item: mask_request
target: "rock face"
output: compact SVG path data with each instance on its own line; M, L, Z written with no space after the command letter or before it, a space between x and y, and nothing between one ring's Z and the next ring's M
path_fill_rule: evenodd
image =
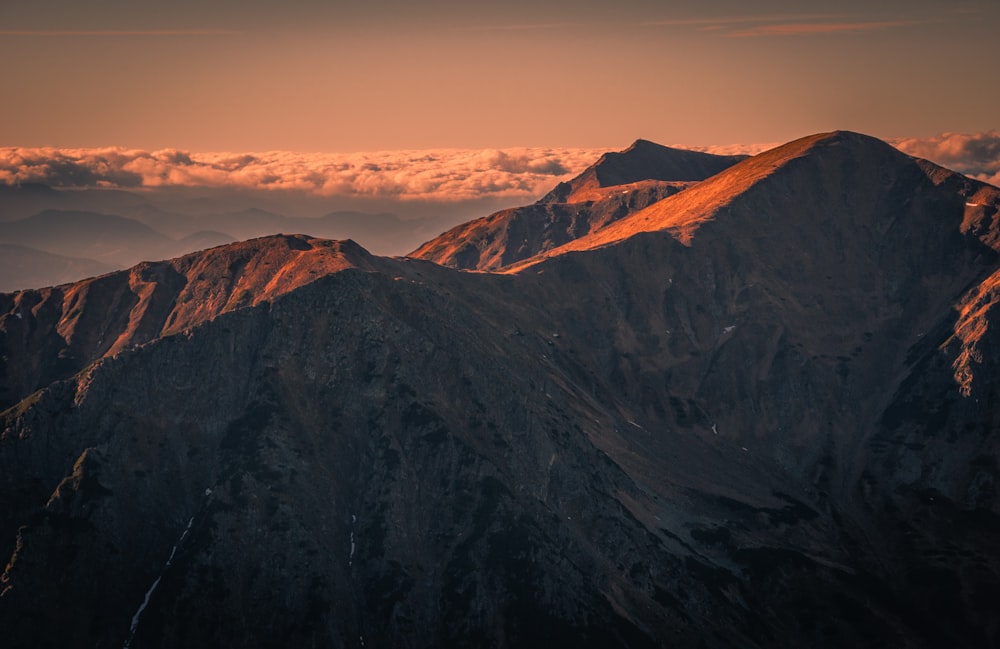
M459 269L497 270L584 236L730 167L746 156L721 156L693 151L669 148L643 140L639 140L622 152L609 152L571 181L562 183L533 205L503 210L489 216L458 226L421 246L410 255Z
M255 240L109 276L107 289L88 283L3 297L4 383L11 406L0 418L0 551L11 558L0 583L0 618L8 646L166 647L273 646L913 647L997 646L1000 621L1000 504L998 500L998 346L990 323L997 317L1000 190L907 156L870 137L840 132L805 138L737 164L708 180L500 273L464 273L422 260L375 258L354 245L289 236ZM113 345L89 343L101 331L118 332ZM13 365L38 363L29 378Z

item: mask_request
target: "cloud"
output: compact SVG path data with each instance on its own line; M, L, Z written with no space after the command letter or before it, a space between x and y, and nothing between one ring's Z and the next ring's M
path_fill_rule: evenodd
M722 36L736 38L759 37L773 37L875 31L916 24L916 21L908 20L878 21L863 20L860 15L825 13L806 13L804 14L776 14L752 16L747 15L704 17L651 21L642 24L651 27L691 27L703 32L712 32Z
M228 30L196 29L181 29L179 30L0 30L0 36L23 37L102 37L135 36L151 37L162 36L222 36L239 34L240 32Z
M850 32L861 32L876 31L915 24L913 21L885 21L883 22L824 22L790 23L762 25L748 29L729 32L725 36L732 37L755 37L811 35Z
M43 182L55 187L107 187L134 188L143 185L143 177L125 168L124 163L127 159L114 149L93 149L84 160L72 152L55 149L38 149L10 148L0 150L0 182L11 184L22 182Z
M545 30L564 29L579 26L579 23L573 23L566 22L562 23L549 23L527 24L508 24L477 26L468 28L471 32L508 31L524 31Z
M812 21L828 19L837 19L844 18L845 14L826 14L809 13L805 14L773 14L752 16L748 15L736 16L723 16L670 19L647 21L642 25L654 27L658 26L675 27L689 26L718 29L728 26L752 23L754 24L808 20Z
M303 191L314 195L446 201L458 201L482 198L528 198L540 196L557 183L578 173L598 158L604 150L577 148L521 148L474 150L427 150L370 152L346 154L304 153L277 151L258 153L197 153L174 149L151 151L118 148L90 149L15 148L0 148L0 184L40 183L63 188L102 187L221 187Z
M895 146L906 153L920 157L994 185L1000 187L1000 131L992 130L980 133L947 133L925 138L901 138L889 141Z

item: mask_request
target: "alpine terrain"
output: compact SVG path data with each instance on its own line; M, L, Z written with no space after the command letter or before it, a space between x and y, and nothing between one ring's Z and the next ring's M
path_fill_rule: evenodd
M912 157L866 135L836 131L807 137L743 160L670 150L641 140L530 205L458 227L402 258L376 257L352 242L281 234L235 243L66 285L0 296L0 552L7 561L0 584L0 621L6 647L910 647L995 647L1000 645L1000 237L1000 189Z

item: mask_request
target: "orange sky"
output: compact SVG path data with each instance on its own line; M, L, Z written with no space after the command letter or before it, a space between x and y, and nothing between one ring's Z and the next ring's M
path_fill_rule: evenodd
M998 129L1000 86L992 81L1000 13L997 3L976 0L951 7L928 1L810 3L784 2L675 2L643 0L480 3L443 0L418 3L383 0L350 3L309 0L281 3L237 1L149 3L102 0L86 3L52 0L18 3L0 0L0 53L5 65L0 146L178 148L194 151L366 151L452 147L471 148L526 146L622 148L639 136L663 143L701 145L784 141L809 133L844 128L887 138Z

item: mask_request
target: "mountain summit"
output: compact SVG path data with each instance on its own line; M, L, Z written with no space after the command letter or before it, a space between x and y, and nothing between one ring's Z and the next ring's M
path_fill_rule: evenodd
M2 377L11 407L0 415L0 551L10 558L0 582L0 624L14 647L414 646L497 647L885 647L994 646L1000 621L1000 442L997 437L1000 355L995 333L1000 291L1000 190L910 156L866 135L838 132L810 136L746 160L559 245L542 247L499 272L465 272L420 259L374 257L355 245L288 235L235 244L65 287L5 295L0 310ZM505 252L472 242L475 250L503 259Z
M599 200L605 196L600 190L612 187L648 181L681 182L696 182L711 176L747 157L743 155L724 156L683 149L667 147L639 138L629 147L623 151L605 153L592 165L572 180L562 183L541 199L540 203L576 203L588 200Z

